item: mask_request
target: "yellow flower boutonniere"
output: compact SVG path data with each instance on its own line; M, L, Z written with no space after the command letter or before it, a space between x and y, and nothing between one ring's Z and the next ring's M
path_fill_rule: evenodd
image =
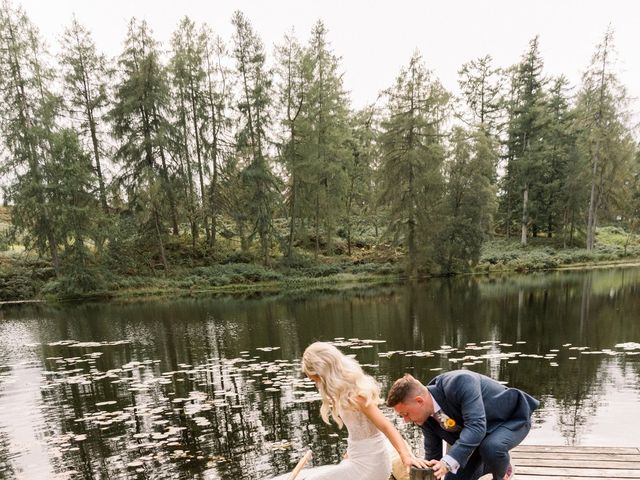
M447 418L445 422L445 426L446 428L451 429L455 427L456 425L456 424L455 420L451 418Z

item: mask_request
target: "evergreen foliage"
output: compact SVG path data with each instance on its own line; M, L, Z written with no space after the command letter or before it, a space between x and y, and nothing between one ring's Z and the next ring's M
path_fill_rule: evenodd
M463 64L459 71L460 99L452 98L416 52L394 82L374 103L356 111L343 84L343 67L322 20L313 25L307 44L288 32L271 56L249 21L240 11L233 14L229 46L208 27L185 17L178 24L168 46L159 45L146 22L132 18L119 56L114 60L100 53L88 31L73 18L61 37L58 58L50 58L38 32L22 10L5 1L0 8L0 169L4 204L11 205L11 229L3 228L0 250L22 242L29 255L38 257L36 285L50 279L46 292L72 299L144 282L140 279L160 274L155 285L161 289L175 281L189 289L238 283L280 281L293 274L292 287L304 276L330 281L376 270L397 273L401 265L411 279L423 274L448 274L500 266L525 270L551 267L574 261L623 258L638 251L633 234L640 229L639 150L630 119L630 100L617 75L613 32L608 29L576 89L564 78L545 75L538 37L533 38L518 64L498 68L489 54ZM0 270L0 284L17 295L33 295L27 270L18 269L16 275ZM529 251L529 242L537 245L543 236L554 251ZM504 238L505 251L486 251ZM519 230L519 248L510 240Z
M388 92L389 101L387 117L381 123L382 131L379 139L381 152L380 165L380 200L389 210L388 230L395 240L405 245L408 252L408 272L411 277L416 277L420 266L428 270L433 268L434 253L440 246L436 242L443 224L442 202L445 186L442 170L445 154L443 138L443 124L450 96L426 68L420 55L416 53L412 57L407 67L403 68L394 85Z

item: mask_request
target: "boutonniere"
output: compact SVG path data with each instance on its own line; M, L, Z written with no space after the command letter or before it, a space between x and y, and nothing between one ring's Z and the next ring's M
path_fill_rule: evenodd
M457 425L457 422L452 418L447 415L440 409L434 416L443 429L450 432L457 432L461 430L461 427Z

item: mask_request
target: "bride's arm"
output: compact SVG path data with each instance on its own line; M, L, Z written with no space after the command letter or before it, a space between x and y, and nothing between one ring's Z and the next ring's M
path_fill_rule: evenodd
M389 440L398 453L407 470L413 465L422 468L428 468L427 461L415 457L409 449L407 444L398 431L389 420L373 402L367 405L365 399L361 397L357 397L357 402L360 409L371 421Z

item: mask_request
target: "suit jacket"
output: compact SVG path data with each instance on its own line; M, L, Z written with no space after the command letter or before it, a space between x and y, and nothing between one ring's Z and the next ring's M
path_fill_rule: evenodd
M509 388L486 376L466 370L458 370L438 375L427 385L427 389L443 411L462 428L458 433L444 430L432 416L421 426L424 436L425 459L442 459L442 439L453 446L446 453L459 462L461 469L465 466L472 454L485 437L501 426L514 430L529 422L533 411L539 406L539 401L522 391L514 388Z

